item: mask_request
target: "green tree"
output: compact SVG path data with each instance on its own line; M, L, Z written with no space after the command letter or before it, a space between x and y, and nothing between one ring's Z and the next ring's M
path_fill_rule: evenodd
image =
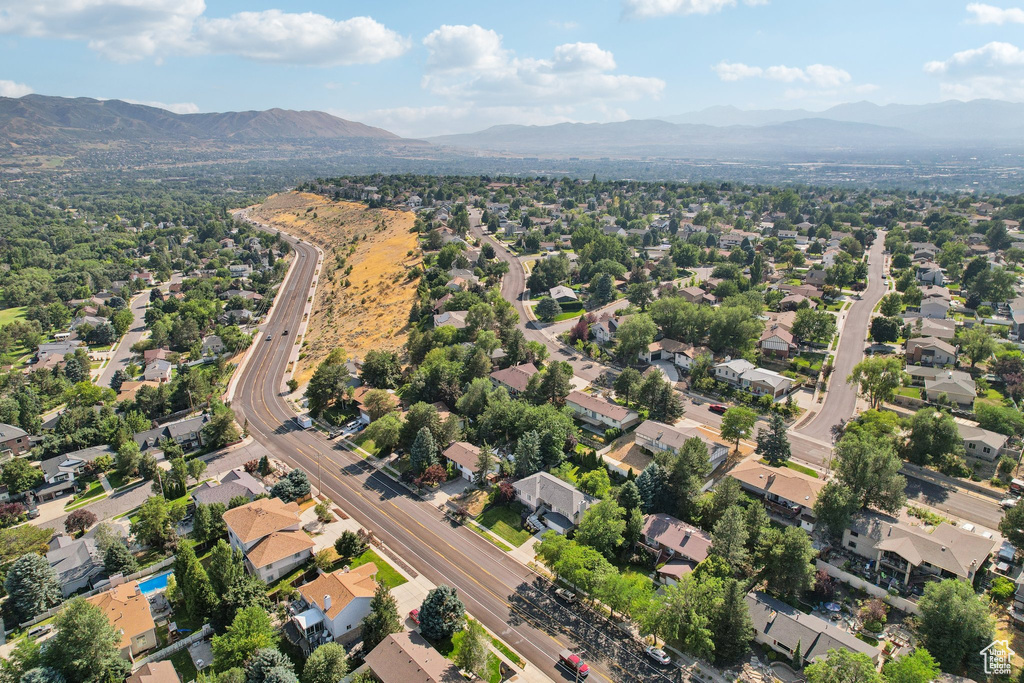
M626 527L623 535L624 547L628 549L633 547L640 539L642 535L644 526L644 518L638 506L626 510Z
M47 559L33 552L21 556L8 568L4 582L4 587L9 599L10 608L18 622L24 622L47 610L60 604L62 600L61 586Z
M138 444L133 440L126 440L117 450L115 460L115 466L117 471L124 479L133 476L137 473L140 459L140 449Z
M876 317L872 319L870 326L870 334L872 339L878 343L887 343L896 342L900 336L901 327L899 319L895 318L881 317Z
M987 328L981 325L974 325L973 327L961 331L957 338L961 350L970 361L971 368L975 367L978 362L988 359L995 353L998 348L996 341Z
M329 642L318 646L308 658L304 666L302 679L303 683L339 683L348 673L347 653L339 643ZM363 652L370 652L367 648Z
M891 439L866 432L855 432L846 433L837 443L834 450L833 465L836 479L850 490L855 504L861 507L873 507L893 514L902 507L906 499L906 479L898 473L903 466Z
M119 540L110 544L105 553L103 559L104 567L109 574L117 574L128 575L138 571L138 564L135 557L124 543Z
M779 467L789 460L791 453L790 443L786 434L787 430L783 417L777 413L773 413L770 419L769 428L759 430L757 436L757 444L755 452L767 461L770 466Z
M243 665L257 650L276 646L277 635L267 611L259 606L251 606L238 612L224 634L213 636L212 643L215 669L222 670Z
M244 561L242 552L231 547L227 541L221 538L210 552L208 576L215 595L224 596L233 584L245 575Z
M537 316L542 322L553 322L558 315L562 313L562 308L556 300L550 297L543 297L538 302L535 309Z
M1024 504L1019 501L1006 511L999 523L999 530L1005 536L1008 541L1016 547L1024 547Z
M212 413L210 419L202 428L201 433L204 445L209 449L214 450L222 448L241 439L241 434L235 421L234 411L229 407L216 401L212 405Z
M587 509L575 533L575 540L579 543L593 548L607 558L612 558L622 543L626 525L625 512L614 500L608 499L600 502Z
M847 383L857 385L861 394L868 400L872 409L879 409L883 402L890 400L895 394L896 389L902 384L904 374L901 360L895 357L875 356L862 361L855 366L847 379Z
M942 673L938 663L926 649L919 647L911 653L892 659L885 664L882 671L885 683L928 683L939 678Z
M640 493L636 483L630 480L626 482L620 487L617 498L619 505L628 511L639 508L641 501Z
M306 474L303 470L297 468L288 472L288 474L280 479L271 489L271 496L279 498L285 502L291 502L305 497L311 493L311 485Z
M456 589L443 584L429 591L420 608L420 629L424 637L437 642L447 639L463 628L465 621L465 608L457 593Z
M426 427L422 427L417 434L416 438L410 450L410 464L413 472L417 474L422 474L426 469L432 465L437 464L438 460L438 452L431 431Z
M295 676L292 661L275 647L266 647L258 649L245 664L244 669L247 683L298 683L298 678Z
M951 415L938 409L929 407L919 410L910 419L910 433L903 449L905 457L915 464L925 466L938 461L947 454L962 456L964 449L957 425Z
M40 469L32 465L22 457L13 457L5 463L0 471L0 483L6 486L11 494L17 494L22 493L38 486L43 481L43 473Z
M636 482L641 501L641 508L643 512L650 514L661 512L667 512L673 508L674 504L670 482L669 473L657 462L649 463L638 477Z
M720 427L720 433L723 439L733 442L737 451L740 440L749 438L757 421L757 415L753 410L740 406L728 408L724 414Z
M835 480L827 481L820 492L813 506L814 515L818 523L834 537L839 538L848 525L852 514L859 508L858 501L850 488Z
M486 630L476 621L470 620L463 635L460 647L455 662L458 667L466 671L482 672L486 664L489 654L489 640Z
M345 363L345 355L343 350L335 349L337 353L333 353L319 365L308 383L305 395L308 400L309 409L313 415L318 416L335 402L342 399L351 378Z
M707 447L700 437L691 437L684 442L676 457L669 462L668 469L670 495L674 497L675 510L682 519L694 519L696 515L695 503L711 470Z
M166 548L178 539L175 529L178 522L183 518L184 510L183 506L174 506L161 496L151 496L141 505L134 521L131 522L130 530L137 540L143 544L161 549Z
M357 533L346 530L337 538L334 545L336 553L342 558L349 559L353 558L361 554L365 551L366 545Z
M814 575L813 560L816 553L806 532L798 527L788 526L783 532L773 528L762 537L758 555L769 591L785 597L798 597L813 585Z
M541 465L540 458L541 438L538 431L530 430L520 436L514 453L516 476L520 478L532 475L539 470Z
M651 302L654 300L652 283L648 282L632 283L628 286L626 296L630 303L635 306L639 307L641 311L646 311Z
M368 425L364 433L368 439L372 440L381 454L390 453L400 442L402 422L398 414L392 412L386 414L375 420Z
M223 503L214 503L210 504L197 504L193 514L193 528L191 533L192 537L196 542L201 544L214 541L227 535L227 528L222 516L227 508Z
M894 318L902 312L902 295L895 293L890 293L882 298L879 310L882 316L889 318Z
M628 317L619 327L616 333L617 346L616 350L619 357L630 363L634 362L638 354L647 349L657 333L657 328L648 314L642 313Z
M195 621L202 623L212 614L216 605L217 597L214 593L209 577L194 552L193 542L187 541L180 544L175 555L173 570L177 585L183 600L184 613Z
M715 663L728 666L737 663L745 656L749 649L750 635L754 630L746 600L746 590L740 582L734 579L727 579L725 583L721 602L715 610L711 628L715 634Z
M402 372L401 363L397 353L390 351L373 349L367 352L363 360L360 372L364 382L372 387L384 389L396 389L400 380Z
M389 635L401 631L402 626L398 611L397 602L385 585L381 584L376 589L373 597L370 602L369 611L362 623L362 634L364 646L364 651L369 652Z
M828 651L826 657L815 662L804 669L804 673L809 683L883 683L884 679L877 671L874 663L867 654L844 649L833 649Z
M613 387L618 397L624 400L627 406L629 406L642 382L642 377L638 370L631 368L625 368L614 380Z
M603 467L598 468L585 473L580 478L578 488L583 492L598 498L603 498L607 496L611 488L611 484L607 469Z
M64 608L55 618L53 623L55 634L48 642L41 659L43 664L61 673L67 681L75 681L85 683L105 683L124 680L131 671L131 664L120 656L120 633L113 627L100 609L81 598L74 598L67 603Z
M259 577L245 573L243 568L242 573L233 577L225 593L218 593L219 601L214 616L211 620L211 624L218 633L223 632L228 625L232 623L239 612L248 608L254 607L268 612L271 607L266 586Z
M715 525L712 532L712 544L709 552L727 561L735 569L739 569L747 560L747 550L746 545L748 538L745 514L742 508L738 506L732 506L725 511L721 518Z

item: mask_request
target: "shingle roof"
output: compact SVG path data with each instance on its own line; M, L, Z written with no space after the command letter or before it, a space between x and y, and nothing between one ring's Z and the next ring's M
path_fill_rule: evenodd
M129 647L133 637L155 628L147 598L138 591L138 581L131 581L119 585L107 591L85 599L90 603L100 608L115 630L121 631L120 648Z
M742 463L728 473L731 477L755 489L768 492L788 501L807 507L812 507L824 485L823 481L789 468L774 468L760 463L755 460L749 460Z
M374 563L368 563L347 572L341 570L319 576L310 582L297 588L308 603L316 604L329 619L333 619L353 600L360 597L372 597L377 587L377 583L374 579L378 569ZM331 602L330 609L325 609L325 596L330 596Z
M673 549L676 553L697 563L701 562L707 558L712 542L711 537L704 532L672 516L662 513L658 513L646 516L643 531L644 536L653 539L663 546Z
M1000 449L1004 447L1009 437L1005 435L971 425L958 424L957 426L961 439L966 440L978 440L995 449Z
M847 649L866 654L875 661L879 655L879 650L858 639L853 635L815 616L800 611L763 593L753 592L746 596L750 617L757 632L793 651L799 642L805 661L810 661L826 656L828 649Z
M633 411L623 406L611 402L597 396L574 390L567 395L566 399L567 403L571 403L613 420L621 422L626 419Z
M24 430L18 427L4 423L0 423L0 442L21 438L28 436L28 433Z
M249 543L270 534L300 523L299 508L296 503L285 503L277 497L257 500L225 512L223 516L226 524L242 543Z
M126 683L180 683L180 678L169 659L145 664L128 678Z
M480 448L466 442L455 442L444 451L443 455L447 458L473 472L477 472L477 461L480 454Z
M61 584L73 583L81 579L101 572L104 568L98 558L95 542L92 538L86 538L75 540L63 536L58 538L58 545L46 553L46 558ZM66 539L66 543L60 541Z
M525 391L530 378L539 371L533 363L524 363L490 373L491 379L497 382L505 385L519 392Z
M271 533L261 540L246 553L246 557L255 567L260 568L311 548L314 544L312 539L304 532L300 530L293 531L278 531Z
M456 666L428 643L417 631L404 631L389 635L365 657L365 661L375 676L385 683L461 683L465 682Z
M721 447L728 448L727 445L714 442L695 428L674 426L652 420L646 420L635 429L635 434L663 446L667 450L679 450L685 442L692 438L699 438L707 447L710 453Z
M580 506L585 503L589 507L599 500L582 492L572 485L546 472L538 472L515 483L515 489L530 495L533 501L541 500L550 505L574 513L580 511Z

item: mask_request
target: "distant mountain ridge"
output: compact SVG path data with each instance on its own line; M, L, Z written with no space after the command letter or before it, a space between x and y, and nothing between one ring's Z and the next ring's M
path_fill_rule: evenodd
M403 140L398 136L383 129L343 119L318 111L271 110L216 113L178 114L160 108L121 101L55 97L34 94L16 98L0 98L0 138L15 141L25 139L101 140L166 141L191 139L247 142L252 143L277 139L362 139L384 142Z

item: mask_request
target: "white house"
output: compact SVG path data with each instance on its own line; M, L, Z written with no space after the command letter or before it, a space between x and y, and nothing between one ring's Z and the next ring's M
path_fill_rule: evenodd
M792 380L777 372L761 368L753 368L743 373L740 379L741 388L756 396L771 396L774 400L785 395L792 387Z
M929 366L954 365L957 358L957 347L941 339L928 337L916 337L906 341L906 362Z
M566 398L566 404L576 415L582 421L598 427L626 429L639 421L639 415L636 411L593 395L574 390Z
M959 434L963 442L965 455L993 462L999 455L1008 440L1008 436L971 425L957 424Z
M477 464L480 453L480 448L467 442L459 442L452 443L443 453L444 458L451 463L454 468L458 470L463 479L471 482L475 481L477 473L479 469Z
M157 359L148 364L144 372L144 380L149 381L167 382L171 380L173 366L168 360L162 359Z
M719 363L714 366L715 379L722 381L738 386L740 386L742 373L755 368L754 364L741 358L739 359L734 359Z
M377 568L374 563L368 563L351 570L346 569L324 574L297 588L302 597L301 611L293 616L291 622L300 636L300 647L308 653L324 642L348 640L356 636L363 620L370 612L370 603L378 585L375 579Z
M223 518L227 526L230 546L243 552L247 569L268 583L286 574L307 561L312 553L313 541L301 528L298 505L294 503L285 503L276 497L256 500L225 512Z
M585 511L591 506L597 503L598 499L580 491L574 486L546 472L539 472L513 483L518 501L535 514L550 528L559 533L564 533L572 529L580 522Z
M673 454L678 454L683 445L692 438L697 438L703 442L708 451L710 462L713 470L725 460L730 450L728 445L714 441L696 428L674 426L652 420L646 420L638 426L634 432L636 443L651 452L669 452Z

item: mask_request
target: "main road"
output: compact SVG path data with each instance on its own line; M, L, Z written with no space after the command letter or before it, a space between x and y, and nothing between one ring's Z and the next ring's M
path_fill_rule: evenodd
M657 681L664 675L643 658L641 647L612 627L604 627L580 611L566 616L534 573L468 528L451 524L434 505L413 498L404 488L376 470L338 442L330 442L316 430L298 430L284 398L283 378L294 337L284 335L285 330L297 330L316 271L317 250L305 242L293 242L295 262L287 279L278 292L266 326L253 342L257 346L240 372L232 403L240 422L247 419L249 432L276 457L303 469L314 480L323 480L320 489L357 521L370 530L410 566L433 583L455 586L470 613L547 675L558 680L566 675L554 665L562 648L584 649L597 678L610 681Z

